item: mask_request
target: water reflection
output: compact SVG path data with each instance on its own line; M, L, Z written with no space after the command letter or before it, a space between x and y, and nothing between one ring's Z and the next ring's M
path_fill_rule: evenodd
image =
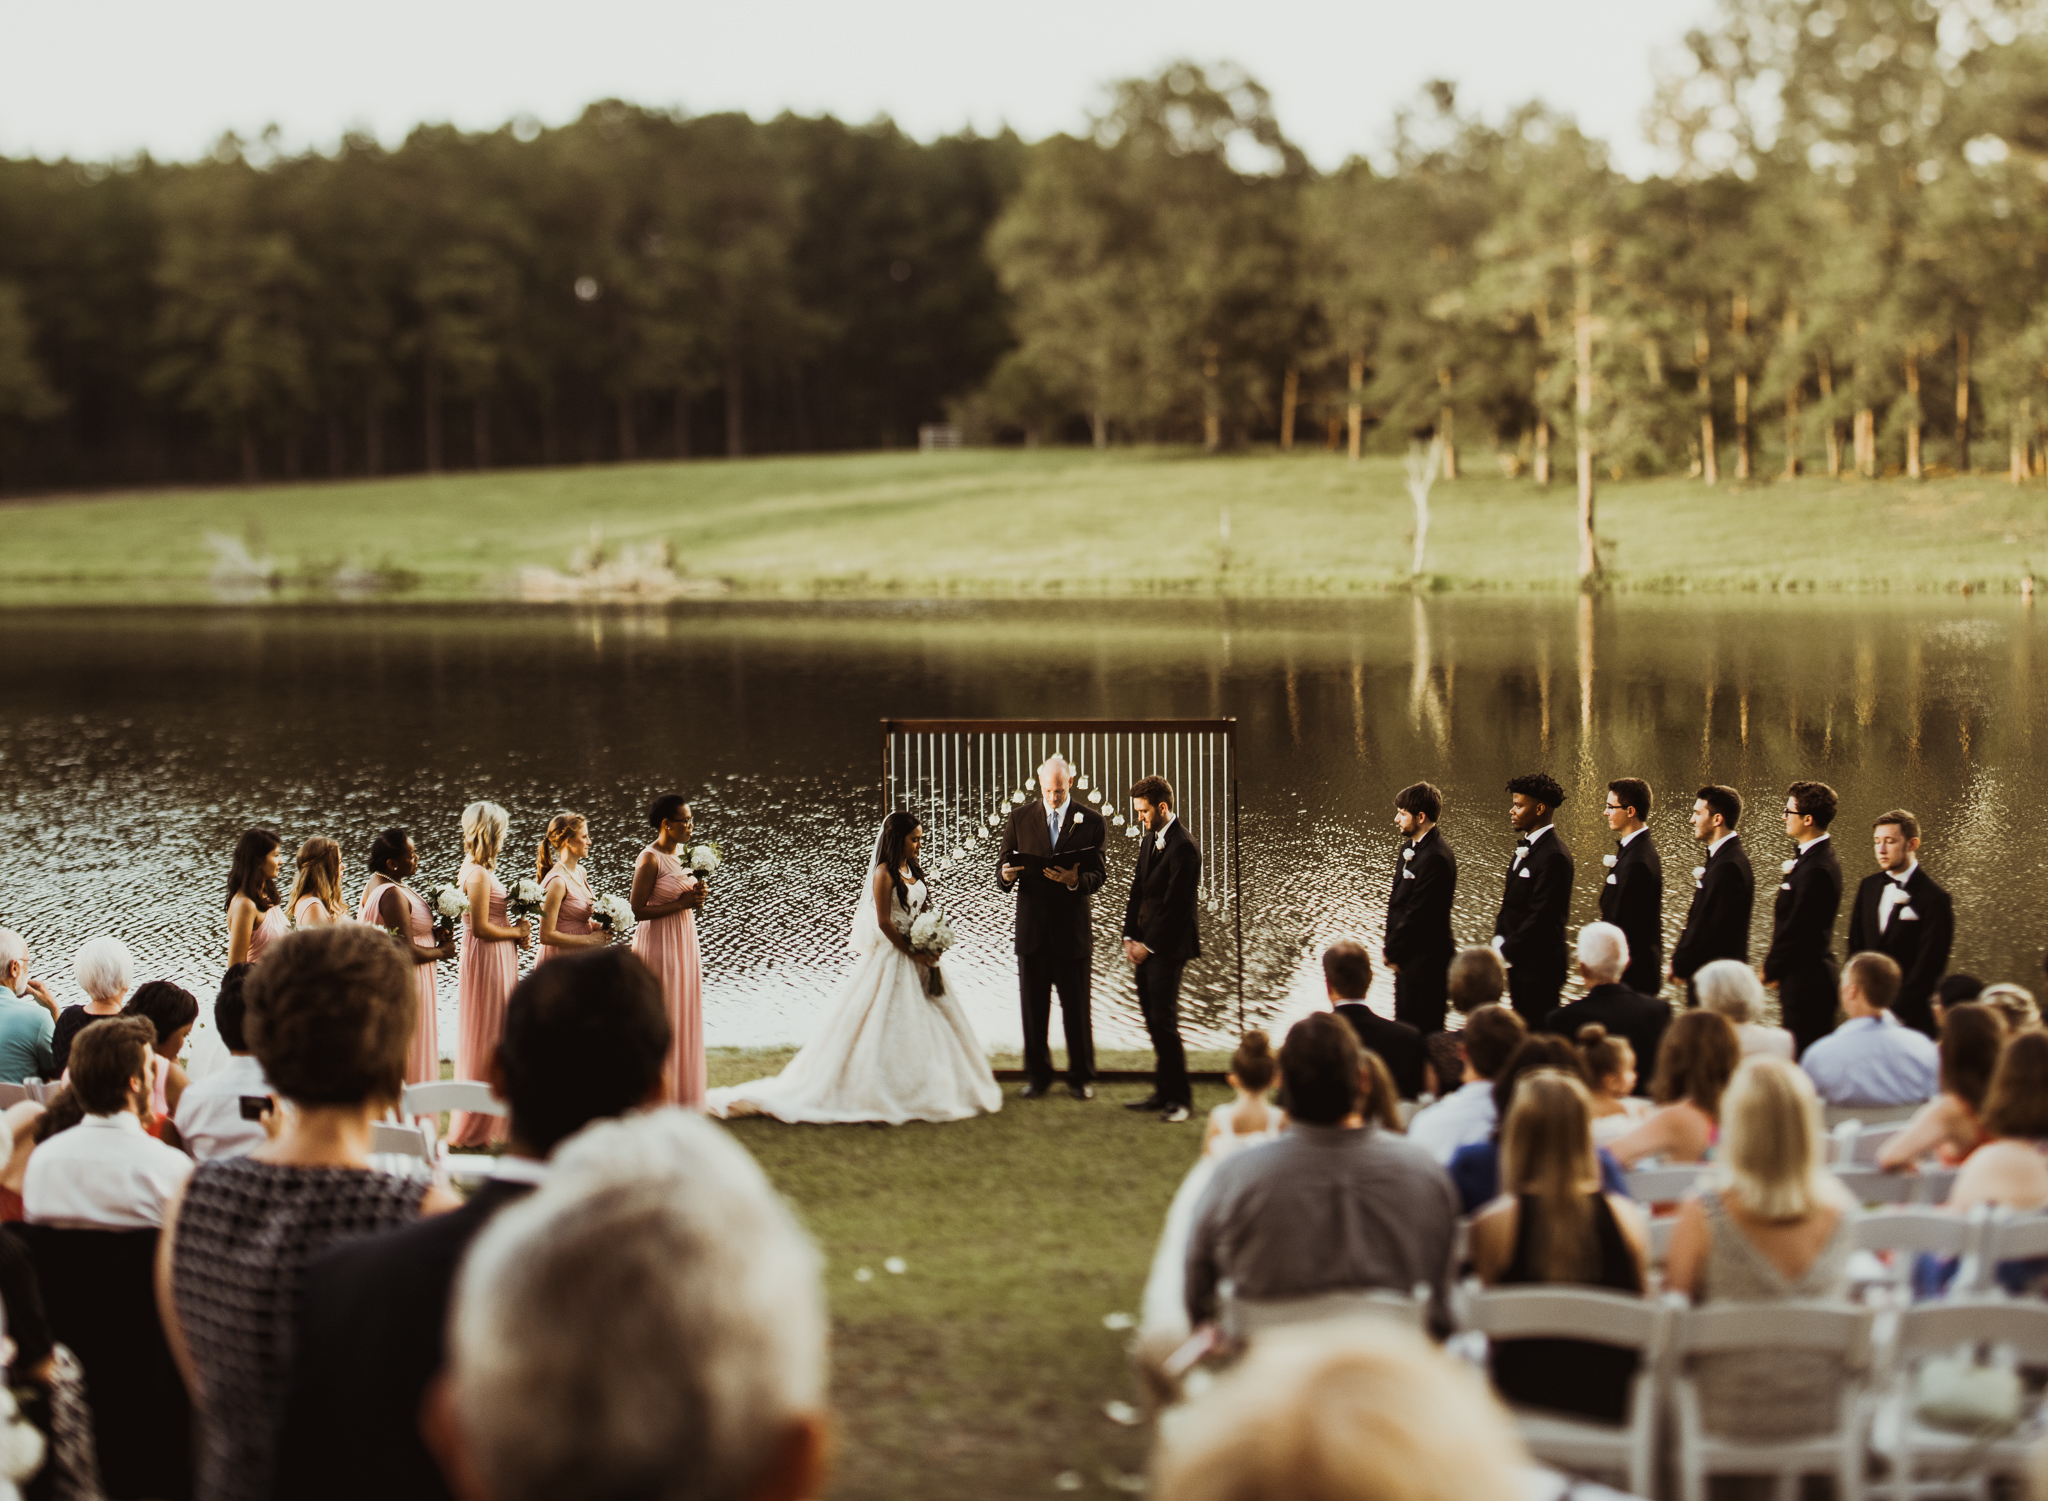
M416 831L429 880L453 875L460 806L486 794L513 809L516 844L529 851L546 816L566 806L591 816L599 886L624 890L649 796L682 790L730 861L705 925L708 1027L715 1044L800 1038L829 989L876 816L877 720L884 716L1236 716L1240 719L1248 1003L1276 1019L1320 1000L1319 947L1339 935L1377 943L1395 847L1391 795L1419 777L1446 789L1445 831L1461 854L1458 931L1476 941L1488 932L1510 846L1502 784L1513 773L1547 767L1572 793L1558 820L1582 867L1575 921L1595 913L1605 781L1640 774L1659 795L1650 825L1668 869L1697 864L1686 819L1693 786L1726 780L1767 816L1747 821L1759 864L1779 858L1774 802L1795 776L1828 779L1842 795L1841 846L1852 881L1868 869L1868 819L1894 805L1921 815L1927 864L1958 898L1957 965L1991 979L2037 974L2047 856L2017 819L2045 790L2034 762L2032 613L1991 601L1397 599L1310 607L1212 603L820 607L687 606L618 612L111 612L0 620L9 670L0 704L1 922L22 929L65 995L64 959L88 933L112 929L136 947L140 970L211 990L221 966L221 882L233 837L249 822L341 838L356 891L369 838L389 821ZM973 909L987 916L954 967L978 1026L993 1045L1017 1040L1009 939L975 872ZM1218 1040L1235 1024L1229 938L1219 929L1190 985L1194 1030ZM1126 971L1113 962L1114 892L1099 923L1105 1045L1142 1045ZM1667 943L1684 913L1676 888L1667 899Z

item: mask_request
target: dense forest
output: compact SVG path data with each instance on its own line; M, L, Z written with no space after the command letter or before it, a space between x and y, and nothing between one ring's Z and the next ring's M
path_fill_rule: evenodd
M1445 440L1444 479L1475 463L1544 481L1660 472L1752 479L1809 470L1910 475L1995 466L2022 480L2043 464L2035 426L2048 409L2048 9L2038 0L1723 0L1715 25L1687 38L1688 64L1663 81L1649 129L1671 168L1639 182L1614 170L1603 146L1539 103L1490 122L1467 113L1446 83L1396 115L1385 148L1319 174L1288 139L1265 91L1235 68L1184 65L1115 86L1086 131L1027 144L1010 135L914 141L886 122L686 115L602 102L564 128L419 129L394 150L360 138L302 156L231 138L199 163L0 160L0 484L9 490L906 445L927 422L953 421L978 440L1047 442L1191 441L1398 449L1431 433Z

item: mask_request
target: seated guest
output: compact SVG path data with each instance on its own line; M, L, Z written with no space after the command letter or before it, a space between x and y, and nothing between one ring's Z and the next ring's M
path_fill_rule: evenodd
M1946 1207L1964 1213L1983 1203L2031 1214L2048 1206L2048 1064L2048 1032L2034 1030L2012 1038L2005 1045L1993 1075L1983 1111L1983 1126L1988 1139L1970 1154L1957 1175Z
M1447 972L1447 996L1451 1009L1466 1018L1481 1007L1499 1004L1506 991L1506 969L1498 953L1490 946L1467 948L1454 955ZM1464 1076L1458 1036L1453 1032L1440 1030L1429 1034L1425 1041L1436 1082L1434 1093L1442 1097L1459 1088Z
M1344 940L1328 947L1321 956L1327 995L1334 1012L1351 1026L1362 1047L1377 1055L1391 1072L1400 1100L1415 1100L1428 1091L1429 1057L1419 1030L1411 1025L1379 1016L1365 1003L1371 980L1370 956L1362 944Z
M373 1123L400 1100L416 1002L410 966L387 935L370 925L338 924L285 934L270 945L244 985L246 1037L266 1076L292 1107L277 1138L246 1155L201 1163L168 1213L158 1254L165 1331L200 1414L199 1494L219 1501L259 1501L272 1495L277 1417L288 1373L284 1367L305 1267L330 1244L457 1206L449 1191L374 1171L368 1156Z
M426 1389L442 1367L449 1297L463 1254L493 1216L545 1180L550 1153L589 1123L661 1103L671 1032L658 979L628 948L617 946L572 954L537 969L510 993L503 1034L486 1069L494 1094L510 1105L509 1144L490 1177L460 1209L393 1231L341 1244L311 1264L302 1292L279 1458L277 1494L309 1501L325 1498L447 1498L450 1492L419 1434L418 1416Z
M166 1207L194 1171L190 1157L146 1135L139 1113L147 1109L149 1065L155 1033L147 1018L120 1018L99 1023L80 1034L73 1046L70 1088L84 1114L74 1127L41 1142L29 1155L22 1195L27 1222L72 1228L117 1229L156 1228L164 1222Z
M1743 1057L1761 1055L1793 1060L1795 1043L1789 1030L1764 1024L1766 996L1756 971L1741 961L1723 958L1703 966L1691 980L1698 1006L1726 1017L1735 1027Z
M51 1046L58 1009L45 986L28 976L28 947L22 936L9 930L0 929L0 1082L19 1084L28 1078L49 1079L57 1077Z
M118 1015L132 982L133 964L131 952L119 939L104 935L88 939L74 955L74 978L88 999L85 1004L66 1007L54 1021L52 1040L53 1065L59 1077L67 1067L72 1040L84 1026Z
M1734 1026L1722 1015L1702 1009L1681 1014L1671 1025L1661 1047L1657 1073L1650 1093L1657 1108L1643 1123L1612 1141L1608 1148L1622 1165L1629 1168L1653 1156L1674 1164L1703 1162L1717 1135L1721 1097L1742 1058Z
M156 1042L150 1062L150 1099L145 1119L153 1134L161 1135L163 1126L171 1120L188 1081L179 1059L198 1014L198 1001L188 992L169 981L152 981L139 986L123 1007L122 1016L145 1016L155 1027Z
M1659 1045L1673 1015L1670 1005L1626 988L1619 982L1631 959L1626 936L1618 926L1604 922L1584 924L1577 939L1578 967L1587 989L1582 998L1552 1011L1542 1022L1544 1031L1569 1039L1576 1038L1584 1026L1598 1023L1608 1035L1625 1039L1644 1070L1654 1071ZM1647 1092L1647 1082L1638 1087Z
M1185 1407L1178 1422L1162 1430L1149 1494L1167 1501L1534 1501L1559 1494L1558 1484L1538 1485L1510 1417L1473 1370L1388 1320L1349 1320L1282 1328L1261 1336L1243 1360Z
M1980 1000L1986 987L1983 981L1971 975L1960 973L1952 973L1943 977L1937 984L1930 1003L1938 1026L1947 1007Z
M1232 1058L1227 1077L1235 1098L1210 1110L1203 1148L1204 1158L1222 1157L1237 1149L1273 1138L1284 1125L1284 1113L1267 1098L1278 1072L1268 1035L1258 1028L1245 1032Z
M272 1097L272 1088L246 1042L244 984L254 966L245 963L229 967L221 983L214 1008L214 1030L228 1054L227 1062L184 1088L174 1112L174 1122L185 1148L200 1162L249 1154L271 1137L260 1114L252 1118L243 1105Z
M1517 1013L1496 1003L1475 1009L1455 1036L1459 1046L1463 1083L1455 1091L1415 1114L1409 1124L1407 1139L1428 1151L1439 1164L1447 1165L1459 1147L1489 1139L1497 1120L1492 1082L1526 1039L1526 1026Z
M1538 1070L1561 1072L1582 1084L1586 1082L1581 1057L1570 1044L1546 1033L1527 1038L1492 1083L1497 1121L1504 1122L1520 1081ZM1471 1215L1496 1197L1500 1190L1500 1139L1498 1127L1486 1140L1459 1148L1447 1169L1457 1190L1462 1214ZM1603 1189L1626 1197L1626 1179L1620 1164L1602 1147L1595 1150Z
M2009 1037L2041 1028L2040 1012L2034 995L2024 987L2010 983L2000 983L1984 987L1977 999L1999 1012L2006 1022Z
M1322 1012L1293 1025L1282 1048L1279 1062L1290 1129L1275 1142L1221 1160L1191 1232L1186 1267L1185 1299L1191 1327L1199 1327L1217 1314L1219 1283L1230 1278L1240 1296L1257 1300L1290 1299L1336 1290L1390 1289L1405 1293L1424 1282L1432 1288L1431 1325L1442 1333L1449 1330L1447 1295L1457 1210L1456 1195L1440 1167L1411 1142L1368 1123L1363 1110L1369 1077L1354 1032L1334 1016Z
M21 1197L25 1181L27 1164L37 1139L36 1128L45 1111L44 1104L25 1099L0 1113L0 1147L6 1147L10 1153L0 1171L0 1223L15 1223L25 1220L25 1211Z
M1920 1103L1933 1097L1939 1086L1939 1057L1935 1043L1923 1034L1898 1022L1889 1009L1899 990L1901 974L1898 964L1887 955L1867 950L1851 955L1842 967L1838 989L1846 1019L1834 1032L1810 1045L1799 1061L1826 1104L1889 1106Z
M1579 1029L1575 1043L1590 1091L1593 1141L1599 1145L1626 1133L1648 1117L1648 1101L1635 1093L1638 1072L1632 1048L1626 1038L1609 1036L1601 1023L1591 1023Z
M825 1413L826 1319L818 1253L752 1159L732 1138L693 1113L667 1109L593 1127L560 1150L541 1189L499 1214L475 1242L456 1287L449 1331L449 1379L427 1409L431 1440L456 1493L469 1501L592 1501L664 1496L699 1501L799 1501L824 1494L828 1420Z
M1854 1248L1855 1207L1845 1188L1822 1166L1823 1133L1819 1103L1810 1082L1798 1067L1781 1059L1753 1058L1743 1061L1727 1091L1713 1189L1685 1202L1667 1255L1666 1288L1698 1303L1844 1299L1848 1290L1848 1260ZM1695 1367L1708 1432L1751 1440L1787 1439L1830 1430L1838 1422L1842 1361L1834 1353L1742 1352L1700 1356Z
M1403 1135L1398 1089L1384 1060L1376 1053L1362 1049L1362 1062L1367 1078L1362 1108L1365 1118L1385 1130Z
M1910 1124L1879 1149L1878 1166L1903 1169L1931 1154L1950 1167L1966 1159L1986 1138L1981 1116L2005 1040L2005 1022L1992 1008L1973 1002L1959 1002L1943 1008L1939 1052L1940 1093L1917 1113Z
M1641 1296L1648 1283L1649 1230L1640 1210L1623 1195L1602 1192L1592 1144L1590 1102L1580 1082L1562 1073L1539 1071L1522 1078L1502 1134L1501 1178L1506 1190L1471 1223L1470 1250L1475 1272L1487 1286L1576 1285ZM1509 1402L1617 1424L1626 1422L1637 1353L1579 1339L1495 1340L1490 1355L1495 1386Z

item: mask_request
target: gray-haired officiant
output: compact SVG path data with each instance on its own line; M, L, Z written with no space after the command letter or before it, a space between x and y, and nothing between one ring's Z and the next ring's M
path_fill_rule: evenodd
M1038 768L1039 799L1014 809L1008 821L999 862L999 887L1017 893L1015 928L1027 1080L1022 1098L1041 1098L1051 1090L1055 1070L1048 1042L1052 992L1058 991L1068 1053L1067 1090L1075 1099L1093 1099L1094 1061L1091 1018L1092 924L1089 898L1103 883L1105 826L1101 812L1074 800L1075 771L1057 754Z

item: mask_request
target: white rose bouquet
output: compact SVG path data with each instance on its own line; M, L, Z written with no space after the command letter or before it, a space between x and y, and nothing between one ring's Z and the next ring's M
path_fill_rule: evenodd
M451 883L441 883L431 889L427 897L428 903L435 916L437 925L443 922L452 925L469 912L471 904L459 886Z
M606 932L615 935L630 931L634 925L635 920L631 904L627 898L615 895L599 895L593 903L592 921Z
M927 906L911 923L906 937L913 951L937 960L956 943L956 935L947 917L937 907ZM946 993L939 965L935 962L928 971L927 994L936 998Z
M545 892L539 881L532 878L518 880L507 892L507 915L514 921L538 917L545 906Z
M717 844L707 843L695 846L690 852L688 864L689 872L699 880L707 880L722 867L722 854Z

